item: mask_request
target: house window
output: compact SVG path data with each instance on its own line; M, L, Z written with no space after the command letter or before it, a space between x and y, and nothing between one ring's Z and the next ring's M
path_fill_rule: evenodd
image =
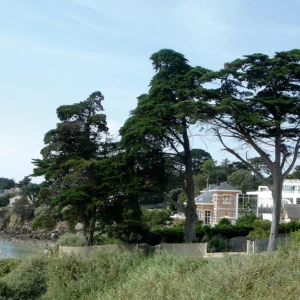
M232 200L230 196L231 195L227 195L223 196L223 203L231 203L231 199Z
M259 190L261 192L265 191L269 191L270 190L266 187L260 187Z
M196 212L198 217L198 220L201 220L201 210L197 210Z
M205 220L204 221L205 225L210 225L211 221L211 211L205 211Z
M300 204L300 198L296 198L296 204Z
M294 193L296 188L296 186L294 186L284 185L283 188L283 192L290 193Z

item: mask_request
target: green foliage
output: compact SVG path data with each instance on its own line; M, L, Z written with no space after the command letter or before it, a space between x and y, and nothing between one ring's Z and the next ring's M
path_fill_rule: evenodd
M44 204L44 205L49 206L53 197L53 191L49 188L45 187L41 187L41 188L38 195L38 202L37 204L38 206Z
M77 234L70 233L66 233L59 237L59 238L56 243L59 246L64 246L77 247L84 246L86 242L84 236Z
M115 228L115 237L120 240L127 243L144 243L148 241L150 233L150 231L149 227L145 224L144 224L139 221L127 220L129 221L124 222Z
M218 223L218 225L231 225L231 224L230 220L226 218L224 218L220 219L220 221Z
M207 235L206 235L202 238L201 242L207 242L207 252L225 252L229 251L229 240L225 238L218 234L219 235L214 235L211 237Z
M191 150L192 162L192 169L193 175L197 175L197 174L201 173L201 169L204 162L212 159L211 154L206 151L202 149L193 149ZM179 168L183 168L184 167L183 163L180 158L177 161ZM180 152L180 155L184 156L184 152Z
M285 223L281 223L279 229L279 233L284 234L288 234L292 232L300 230L300 222L298 221L291 221L293 222Z
M110 237L106 235L101 235L100 237L96 237L96 244L99 245L108 245L117 244L121 244L124 242L116 238Z
M35 207L34 213L34 217L38 217L39 216L48 210L48 208L44 206L40 206L36 208Z
M106 253L104 254L96 254L87 258L74 256L64 257L60 259L55 259L53 264L49 264L48 269L48 281L49 289L42 299L75 299L88 297L93 291L98 293L112 286L116 282L125 277L135 266L141 262L141 258L127 254L122 255L110 254ZM98 299L96 295L94 299Z
M286 177L288 178L286 179L300 179L300 165L296 165L298 166L295 166L294 171Z
M253 227L254 225L255 220L257 220L258 219L254 213L252 212L251 212L239 217L236 222L236 226L244 226Z
M7 275L1 279L2 289L0 289L0 295L5 299L17 299L15 300L24 299L37 299L40 295L46 291L46 271L47 261L36 256L35 258L23 260L21 264L11 272Z
M294 245L298 245L299 247L300 243L300 230L295 231L290 233L291 240L291 244Z
M149 244L153 244L154 245L158 244L162 242L169 243L183 243L184 241L184 228L181 226L175 226L177 227L161 228L156 227L151 230L151 232L149 242Z
M298 122L300 115L300 49L278 52L272 57L258 53L247 55L230 63L226 63L221 71L208 73L202 80L207 83L217 83L216 88L201 89L201 97L210 101L214 107L215 115L210 121L217 137L223 145L225 150L233 155L240 161L246 164L256 176L260 180L273 191L274 205L276 219L272 220L274 225L269 244L270 248L274 250L275 244L274 240L278 235L278 230L280 211L280 202L282 191L282 184L285 177L289 174L298 158L300 137L300 123ZM264 176L265 170L254 165L248 159L245 147L249 147L255 151L272 177L271 183ZM232 147L229 142L228 137L234 137L241 147ZM197 101L193 101L195 111L198 105ZM272 152L270 152L270 145L274 145ZM192 103L188 105L192 107Z
M8 205L9 203L9 199L14 195L8 194L4 194L4 195L0 197L0 207L4 207Z
M10 259L1 259L0 262L0 278L1 278L8 274L16 268L21 262L21 261L17 259L13 259L9 258Z
M180 188L175 188L177 189L173 189L168 192L167 196L169 196L166 198L170 198L173 202L178 202L180 194L184 193L182 189ZM175 209L174 205L170 204L168 205L172 208L170 209L173 210Z
M92 300L97 299L130 299L135 300L158 299L189 299L194 300L205 299L298 299L300 292L299 279L300 249L298 242L293 245L283 247L278 251L261 255L243 255L227 256L217 259L205 259L164 253L147 257L137 254L125 253L121 254L107 253L96 253L86 257L72 255L68 256L42 256L25 259L7 275L0 279L0 298L16 300L25 299L39 299L43 300L64 299Z
M194 195L197 196L199 195L201 191L205 189L207 186L207 178L206 176L202 174L198 174L193 176L194 188Z
M240 224L239 226L223 224L219 224L213 227L209 226L203 226L199 224L196 231L196 236L198 241L204 241L206 242L214 238L214 236L220 236L223 240L228 240L234 237L241 236L247 236L252 229L253 231L253 226L249 226L246 224ZM164 228L160 227L156 227L151 229L149 240L149 243L154 245L162 242L171 243L180 243L184 242L184 227L177 225L176 226Z
M178 197L178 203L179 203L183 205L185 202L186 204L187 198L187 197L185 193L183 192L181 192Z
M254 181L253 175L252 175L250 171L241 169L234 172L230 175L227 177L227 181L231 183L234 187L242 191L242 193L246 193L247 191L254 190L256 189L258 185Z
M27 185L22 187L22 195L28 198L32 204L33 206L37 206L38 202L38 198L39 192L41 188L39 184L30 183Z
M157 225L162 225L166 223L167 221L171 221L170 220L171 211L169 210L156 209L150 210L143 209L142 212L142 216L141 221L145 223L150 228Z
M248 236L249 238L258 239L266 239L270 237L271 222L267 220L256 219L258 220L255 220L253 226L254 226L254 230L250 232Z
M122 222L127 209L139 211L139 207L136 189L140 182L132 175L135 174L133 165L126 158L126 154L109 138L106 117L103 112L102 102L104 98L101 92L94 92L84 101L70 105L60 106L57 110L57 115L60 121L55 128L46 133L44 139L45 146L41 151L43 158L34 160L34 176L45 176L45 183L38 196L40 198L39 202L55 207L60 212L64 211L64 217L72 224L79 222L83 223L87 245L92 245L97 220L109 224Z
M195 238L194 225L197 221L194 199L193 168L195 173L202 163L202 155L210 155L199 151L194 151L194 165L193 161L193 153L190 144L188 131L193 122L186 112L185 102L189 99L193 99L198 88L200 79L208 70L198 67L193 68L188 64L188 60L181 54L169 49L162 49L151 56L152 65L156 72L150 83L149 93L141 95L138 99L138 105L131 113L131 117L126 121L120 132L122 137L121 144L128 156L135 159L136 168L143 178L142 188L151 190L155 189L162 193L167 191L168 185L174 186L176 181L181 188L185 191L187 197L186 214L186 241L191 241ZM198 109L199 113L203 112L207 118L204 101L199 100L203 105L202 110Z
M55 214L53 210L49 208L43 208L40 212L39 214L37 210L37 214L35 209L35 215L36 215L32 222L32 229L36 230L39 229L44 229L51 230L55 227L57 219Z
M0 179L0 190L8 189L13 188L15 187L15 183L14 179L10 179L2 177Z
M21 179L17 185L17 186L21 188L25 186L26 186L31 183L31 179L30 176L25 176L22 180Z
M13 213L14 213L20 216L22 221L27 220L31 220L34 216L34 208L29 202L27 198L27 197L22 196L21 199L17 200L13 205Z

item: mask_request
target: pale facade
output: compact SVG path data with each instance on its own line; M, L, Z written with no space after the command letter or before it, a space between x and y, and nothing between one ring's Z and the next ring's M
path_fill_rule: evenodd
M257 196L257 213L256 211L258 217L262 216L264 220L265 219L272 220L272 215L273 203L272 194L270 190L267 186L259 186L257 191L247 192L247 195ZM283 181L282 202L282 209L287 204L300 204L300 179L287 179Z

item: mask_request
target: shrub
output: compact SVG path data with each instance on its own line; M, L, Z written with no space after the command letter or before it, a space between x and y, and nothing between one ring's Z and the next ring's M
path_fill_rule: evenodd
M294 232L291 232L290 237L291 237L291 241L293 245L297 245L300 244L300 230L298 230Z
M8 205L10 201L8 200L14 195L8 194L4 194L4 195L0 197L0 207L4 207Z
M56 243L59 246L65 246L76 247L85 246L85 237L81 235L77 234L69 233L65 233L64 235L60 236Z
M262 220L258 219L254 221L254 230L250 232L248 236L249 238L258 239L266 239L269 237L270 233L271 226L271 222L267 220Z
M95 235L94 238L94 244L97 245L105 245L118 244L122 244L123 242L119 239L112 237L107 236L109 235L103 234L101 235Z
M151 228L152 227L158 225L162 225L166 223L166 222L170 220L171 211L170 210L162 209L157 209L149 210L143 209L142 212L142 222L143 222Z
M0 259L0 278L6 275L16 268L21 262L20 260L16 259Z
M257 220L258 219L254 213L253 212L249 212L251 213L248 213L242 216L237 219L236 224L238 226L245 226L249 227L254 225L255 220Z
M183 243L184 241L184 228L180 226L179 227L161 228L154 228L151 232L149 244L153 245L158 244L162 242L169 243Z
M218 223L218 225L231 225L231 224L230 220L226 218L222 218Z
M36 217L40 215L46 211L47 211L47 208L43 206L41 206L34 209L34 217Z
M51 230L55 227L56 223L56 218L52 210L50 209L45 209L41 211L40 214L35 217L32 223L32 228L35 230L40 229L44 229Z
M72 255L54 259L52 263L48 265L47 274L47 283L48 287L47 292L42 298L43 300L62 299L99 299L99 296L89 297L92 291L97 294L106 289L112 288L121 281L127 278L129 272L131 272L145 260L144 257L137 255L132 255L128 253L119 254L109 253L94 253L87 257L73 256Z
M138 221L129 221L125 223L119 226L118 226L114 229L116 238L124 242L131 243L141 243L148 242L150 231L148 226Z
M300 230L300 222L298 221L291 221L293 222L285 223L281 223L279 227L279 233L284 234Z
M37 257L33 258L24 259L21 264L1 280L3 289L0 289L0 295L5 299L35 299L46 291L46 265L47 261L42 257Z
M215 235L211 237L207 236L205 236L203 237L202 242L207 242L207 252L222 252L229 251L229 243L228 239L223 238L221 235Z
M27 198L28 197L22 196L20 200L16 201L13 205L13 213L14 213L20 216L22 221L32 219L34 215L34 208L29 202Z
M227 240L237 236L247 236L253 227L226 225L217 225L213 227L207 225L203 226L199 223L196 230L196 236L198 241L202 241L205 235L206 241L212 238L217 235L222 237L223 239ZM174 226L168 228L156 227L152 228L150 234L149 240L149 244L154 245L158 244L162 242L171 243L180 243L184 242L184 226Z

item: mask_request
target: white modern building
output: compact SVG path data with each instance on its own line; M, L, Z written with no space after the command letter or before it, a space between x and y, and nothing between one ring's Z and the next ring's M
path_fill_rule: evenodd
M257 191L247 192L247 195L252 196L257 196L257 217L263 216L263 219L272 220L272 216L273 202L272 195L270 189L266 186L259 186ZM282 208L287 204L300 204L300 179L286 179L283 184L282 199Z

